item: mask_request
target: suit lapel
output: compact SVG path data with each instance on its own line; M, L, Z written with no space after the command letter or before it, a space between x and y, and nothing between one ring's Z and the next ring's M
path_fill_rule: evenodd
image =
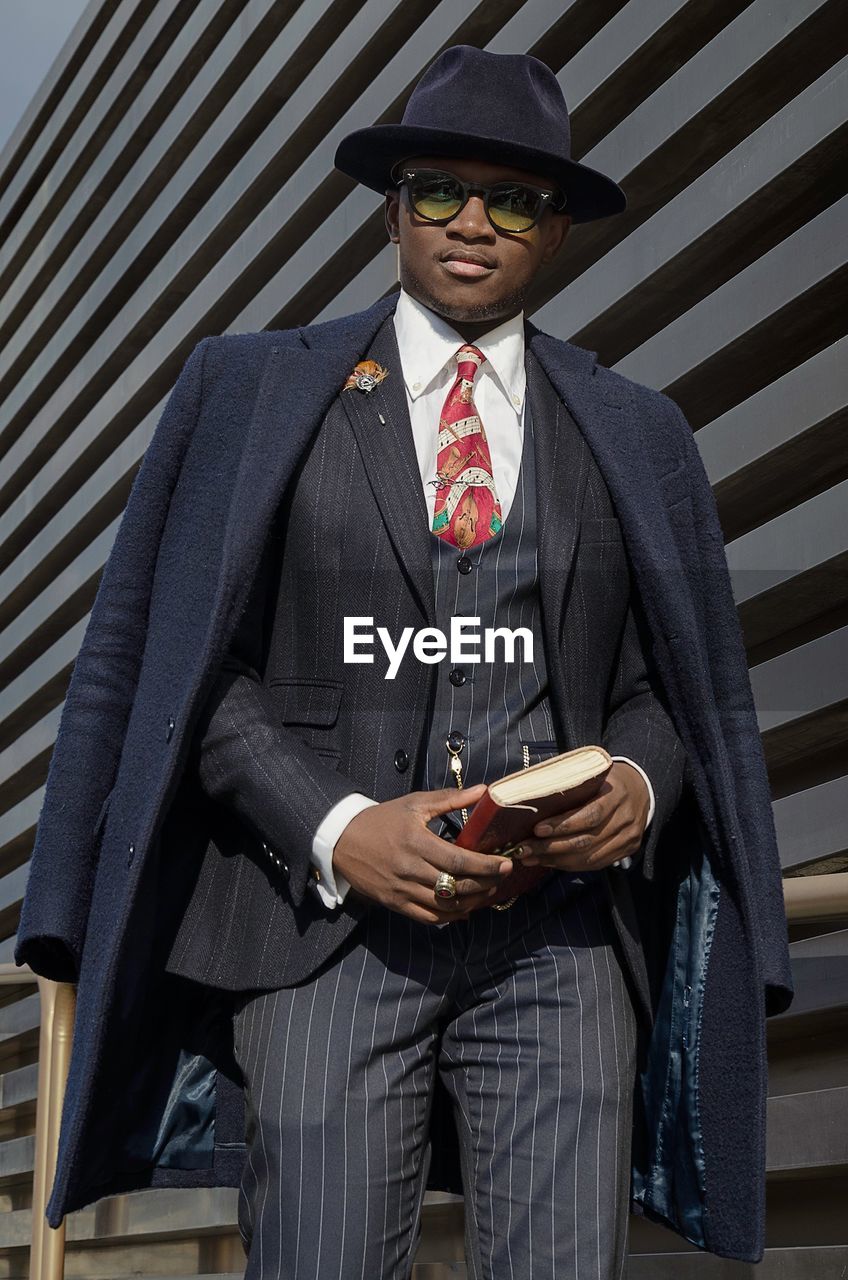
M589 471L589 459L585 443L577 427L532 351L526 347L527 394L533 422L536 481L536 512L538 559L541 601L546 636L551 654L559 649L563 613L578 540L581 517Z
M580 524L589 472L589 452L578 428L531 349L526 345L527 401L532 416L536 481L536 513L538 572L542 626L551 696L561 719L567 747L580 745L576 709L580 707L581 690L575 682L575 673L583 669L582 661L566 661L566 654L574 655L576 645L585 645L585 635L570 632L567 606L572 573L579 544Z
M390 314L375 335L364 357L377 362L389 372L369 393L353 388L340 391L339 397L355 435L373 494L388 533L422 607L429 626L436 626L436 613L427 507L422 486L393 318Z

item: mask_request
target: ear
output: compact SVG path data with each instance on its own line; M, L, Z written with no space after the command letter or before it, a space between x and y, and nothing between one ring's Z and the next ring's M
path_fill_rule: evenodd
M569 232L572 222L572 217L568 214L553 211L551 225L555 230L557 234L552 236L545 248L541 261L546 264L554 260L561 251Z
M390 242L399 243L399 233L398 229L399 219L399 213L400 193L397 189L387 188L385 192L386 200L384 211L385 223Z

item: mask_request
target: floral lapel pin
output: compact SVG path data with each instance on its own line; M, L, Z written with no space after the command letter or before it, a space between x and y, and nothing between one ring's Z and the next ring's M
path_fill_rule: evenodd
M377 385L385 379L389 371L373 360L363 360L358 363L348 377L343 389L356 388L366 393L371 391Z

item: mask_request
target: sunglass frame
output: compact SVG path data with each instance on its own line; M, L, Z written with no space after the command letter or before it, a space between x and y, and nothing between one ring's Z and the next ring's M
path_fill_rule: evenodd
M447 170L435 169L427 167L417 168L404 167L397 181L398 186L407 185L412 199L412 184L415 180L426 176L450 179L461 188L462 198L459 208L443 218L434 218L422 213L413 205L416 215L433 224L444 225L456 218L465 206L471 194L481 194L484 199L484 207L488 220L497 231L508 234L525 234L537 224L549 202L554 210L563 211L567 202L566 194L548 191L526 182L505 180L489 186L474 182L467 182ZM513 188L518 187L527 189L539 197L539 204L533 220L527 227L512 229L499 226L492 218L489 207L491 195L501 187Z

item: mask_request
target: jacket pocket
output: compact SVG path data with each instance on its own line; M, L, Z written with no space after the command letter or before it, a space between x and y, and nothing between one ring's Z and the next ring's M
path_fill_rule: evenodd
M618 545L622 543L621 527L618 518L614 516L590 516L582 518L580 536L581 545L598 545L603 546Z
M329 727L337 721L343 688L340 680L316 680L294 677L290 678L276 678L269 680L269 687L279 704L282 723Z
M525 768L561 753L561 749L555 740L520 740L520 745L522 752L522 767Z

